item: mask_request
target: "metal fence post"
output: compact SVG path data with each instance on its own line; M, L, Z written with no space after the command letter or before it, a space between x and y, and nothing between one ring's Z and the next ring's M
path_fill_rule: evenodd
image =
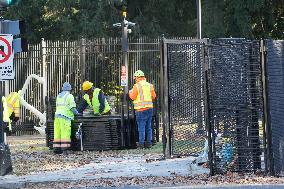
M162 111L163 115L163 132L164 154L166 158L170 158L171 156L171 137L169 111L169 93L168 89L169 85L168 77L168 73L167 54L167 44L163 39L163 45L162 49L163 55L163 62L162 60L161 70L163 77L161 80L163 80L162 83L163 83L162 90L163 102L162 100L163 107L164 107Z
M9 80L6 80L4 81L5 85L5 96L7 97L9 94Z
M80 40L81 44L80 42L80 60L81 76L81 83L83 83L83 82L86 78L86 38L85 40L84 38Z
M209 80L208 76L209 64L209 59L206 63L205 58L205 48L204 46L202 50L202 54L204 69L204 80L205 98L205 126L207 131L208 149L209 147L208 153L209 167L210 171L210 175L212 176L214 175L213 162L212 141L212 126L210 123L210 113L209 94L209 86L208 84Z
M271 122L270 111L268 93L268 87L267 68L267 53L265 44L264 40L261 40L260 44L261 44L260 48L261 58L261 68L262 88L263 104L264 124L263 129L264 129L266 136L267 143L266 144L266 149L265 149L267 156L266 165L268 169L268 173L271 175L275 175L274 168L273 156L272 147L272 137Z
M200 39L202 38L202 13L201 4L201 0L196 0L197 16L197 38Z
M42 70L43 68L42 74L44 79L43 90L43 97L45 103L46 96L47 97L48 97L47 90L47 69L46 54L46 41L42 38L41 44L42 56ZM44 110L46 110L46 104L44 103Z
M42 75L44 79L43 88L43 104L44 110L47 114L48 111L48 108L47 103L49 100L47 94L47 72L46 55L46 41L42 37L41 44L42 66ZM48 135L46 132L46 146L48 146Z
M161 116L162 130L163 130L162 134L163 152L164 156L166 156L166 136L164 120L164 80L163 82L164 76L163 66L164 58L164 44L163 37L160 43L160 56L161 54L160 63L160 78L161 76L160 83L160 93L161 111L162 115Z

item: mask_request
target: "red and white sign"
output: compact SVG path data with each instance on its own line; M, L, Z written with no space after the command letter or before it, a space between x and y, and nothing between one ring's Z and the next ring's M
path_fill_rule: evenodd
M13 61L14 55L12 45L13 39L13 35L9 34L6 35L0 34L0 80L9 80L14 79L15 75L15 74L13 66Z
M121 86L127 86L127 77L126 70L126 66L122 66L121 69Z

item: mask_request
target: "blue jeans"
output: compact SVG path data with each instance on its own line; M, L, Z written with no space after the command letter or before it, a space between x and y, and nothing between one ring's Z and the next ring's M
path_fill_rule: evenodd
M152 142L152 118L153 110L152 108L144 111L136 111L136 121L138 126L139 138L139 144L143 145L145 140L145 130L146 132L147 137L147 141L150 145Z

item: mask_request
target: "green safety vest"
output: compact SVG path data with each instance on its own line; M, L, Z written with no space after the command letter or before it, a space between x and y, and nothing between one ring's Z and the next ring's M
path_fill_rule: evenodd
M91 102L88 94L86 94L85 93L84 98L89 106L92 108L93 108L94 114L99 114L99 105L100 107L99 98L98 100L99 92L102 90L98 88L95 88L93 92L92 104ZM103 110L102 114L106 113L110 111L110 107L109 104L105 98L105 103L104 112Z
M56 103L56 110L55 114L59 114L71 119L72 120L74 120L74 114L71 109L74 108L76 108L76 106L73 95L69 93L67 93L62 97L57 96Z

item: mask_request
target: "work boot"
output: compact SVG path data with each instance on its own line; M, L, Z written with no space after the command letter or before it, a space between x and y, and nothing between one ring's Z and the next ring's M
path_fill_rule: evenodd
M148 142L145 142L145 148L151 148L152 146L152 144Z
M136 143L137 149L143 149L144 148L144 144L140 144L139 142Z
M67 156L68 154L67 150L64 150L62 154L63 156Z
M63 153L61 149L57 148L54 148L53 152L55 153L53 154L62 154Z

